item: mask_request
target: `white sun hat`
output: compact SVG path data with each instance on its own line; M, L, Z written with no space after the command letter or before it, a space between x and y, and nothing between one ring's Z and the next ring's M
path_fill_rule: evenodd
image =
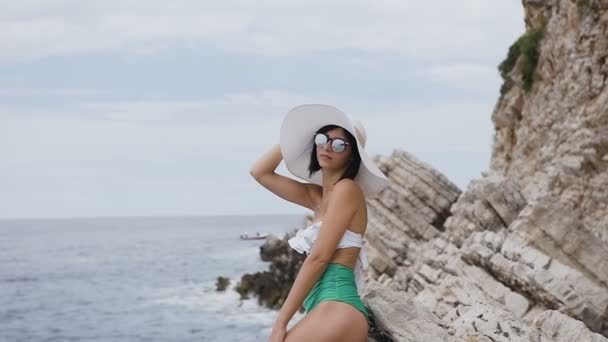
M355 137L361 160L360 168L354 180L363 190L365 197L373 197L388 186L388 179L368 155L364 149L367 137L363 124L359 120L354 120L348 115L334 106L323 104L304 104L295 107L288 111L283 120L280 131L280 147L286 167L292 174L306 181L322 186L323 182L321 169L308 178L308 168L314 144L314 138L313 134L323 126L331 124L339 126L349 132Z

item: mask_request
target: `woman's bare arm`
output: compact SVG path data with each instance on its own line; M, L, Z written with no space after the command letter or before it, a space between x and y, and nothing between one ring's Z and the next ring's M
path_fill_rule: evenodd
M274 172L280 163L283 157L282 156L279 144L274 144L270 150L265 152L259 159L255 161L250 170L250 174L255 178L257 178L262 175Z
M286 200L303 206L314 211L314 201L311 194L314 184L300 182L288 177L276 173L275 171L283 158L279 144L276 144L268 151L263 154L259 159L255 161L250 170L250 174L255 178L257 182L278 196Z

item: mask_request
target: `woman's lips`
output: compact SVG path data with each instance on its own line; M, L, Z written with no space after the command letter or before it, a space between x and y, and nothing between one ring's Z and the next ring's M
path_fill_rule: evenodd
M321 155L320 157L322 158L331 159L330 157L325 155Z

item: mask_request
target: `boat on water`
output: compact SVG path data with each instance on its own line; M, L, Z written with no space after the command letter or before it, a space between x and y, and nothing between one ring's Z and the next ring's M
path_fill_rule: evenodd
M270 234L268 233L264 233L256 232L256 234L254 235L249 235L246 231L245 233L240 235L240 239L245 240L266 239L265 238Z

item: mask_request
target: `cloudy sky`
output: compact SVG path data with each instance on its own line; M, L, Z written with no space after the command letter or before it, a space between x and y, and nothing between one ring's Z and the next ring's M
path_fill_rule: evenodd
M280 199L256 183L247 173L252 163L278 141L281 118L288 109L303 103L328 103L338 107L365 123L369 141L366 149L372 154L390 155L394 149L404 149L443 172L462 189L488 167L493 135L491 116L501 82L496 66L503 60L510 44L524 31L522 2L510 0L415 1L407 0L341 1L296 0L250 1L166 1L0 0L0 199L0 218L301 213L307 210ZM283 163L277 172L290 176Z

